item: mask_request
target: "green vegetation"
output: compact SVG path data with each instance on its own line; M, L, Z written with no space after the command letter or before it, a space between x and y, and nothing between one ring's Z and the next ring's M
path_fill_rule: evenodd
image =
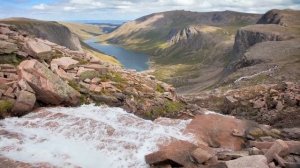
M7 100L0 100L0 116L2 116L6 113L10 111L13 107L13 103L11 101Z
M100 72L94 71L86 71L82 73L81 73L79 77L80 80L91 79L98 77L100 77L98 78L102 77L102 74Z
M91 79L96 78L100 78L102 82L111 81L118 83L125 83L128 81L122 77L121 74L120 74L116 72L110 72L103 74L97 71L87 71L82 73L81 73L79 77L80 80Z
M163 87L161 85L157 84L156 87L156 91L160 93L163 93L164 91Z
M146 113L147 118L152 119L153 119L164 116L170 116L175 113L180 111L184 108L184 104L181 102L177 102L168 100L164 102L163 105L159 106L157 106L153 108L147 112Z
M69 86L70 86L74 89L78 91L80 91L80 86L77 81L73 80L69 80L71 81L68 81Z
M23 59L19 58L16 54L6 54L4 55L0 55L0 62L3 64L10 64L17 65L21 62L22 62Z

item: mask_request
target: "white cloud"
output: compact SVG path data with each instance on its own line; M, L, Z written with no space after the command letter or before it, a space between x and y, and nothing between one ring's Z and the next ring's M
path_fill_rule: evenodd
M209 11L236 10L234 11L246 12L263 13L269 10L274 8L281 9L287 8L300 9L300 0L263 0L265 1L257 0L54 0L50 2L52 3L34 5L32 8L36 10L43 10L43 11L60 13L69 17L74 17L89 18L89 19L93 18L102 19L98 17L106 17L106 19L119 19L128 18L132 19L137 17L156 12L166 11L173 10L189 10L202 12ZM73 12L76 11L76 14Z
M76 9L76 7L75 7L66 6L62 9L66 11L71 11Z
M45 4L43 2L42 4L35 5L31 8L35 9L40 10L44 10L49 6Z

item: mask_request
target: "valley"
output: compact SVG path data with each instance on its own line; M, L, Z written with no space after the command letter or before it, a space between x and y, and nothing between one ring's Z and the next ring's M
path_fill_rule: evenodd
M143 71L148 70L149 66L149 56L145 54L140 53L131 51L121 47L121 46L114 45L105 43L98 43L96 39L88 39L90 40L85 40L84 43L85 43L91 47L104 53L108 55L110 55L116 58L126 69L130 69L138 71Z
M55 168L66 167L75 168L79 167L86 168L102 167L123 168L149 167L154 168L168 167L211 168L292 168L300 166L300 37L300 11L289 9L273 9L260 14L238 12L229 10L206 12L179 10L153 13L121 24L113 23L55 21L48 21L17 17L0 19L0 167L11 168L21 167ZM74 8L65 6L65 12ZM104 5L88 1L95 6ZM50 6L39 6L44 9Z

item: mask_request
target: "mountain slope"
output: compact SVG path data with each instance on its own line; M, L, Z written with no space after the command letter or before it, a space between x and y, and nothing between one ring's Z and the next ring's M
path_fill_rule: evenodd
M157 49L160 45L164 43L168 40L175 34L179 31L191 25L202 24L200 25L223 26L239 26L251 24L256 22L260 15L251 14L247 14L229 11L219 12L207 12L199 13L201 12L179 11L167 11L169 12L156 13L142 17L133 21L128 22L121 26L117 29L111 33L102 36L101 39L124 45L132 48L134 44L140 43L140 50L149 51ZM149 46L153 44L155 46Z
M97 35L103 34L103 32L99 26L88 24L79 23L67 22L58 22L61 24L67 27L75 34L81 39L84 40L91 38Z
M216 83L224 66L224 63L231 50L234 43L234 38L236 30L243 26L256 23L260 15L235 12L231 11L217 12L206 12L170 11L169 12L155 13L127 23L123 25L111 33L100 36L100 40L122 45L130 49L137 50L150 54L153 62L152 67L155 70L154 75L160 79L169 82L176 86L179 91L185 92L196 87L200 90L210 87Z
M17 26L18 29L23 30L30 33L31 34L43 39L46 39L50 41L66 47L72 50L82 50L78 37L73 34L67 27L60 24L56 22L44 21L31 19L23 18L10 18L6 19L0 20L0 22Z
M258 22L259 24L247 26L239 29L236 36L235 43L229 64L225 69L231 73L227 78L227 82L235 80L243 76L247 76L271 69L272 67L276 67L276 73L271 76L269 75L261 77L263 81L259 81L259 83L264 82L270 82L286 80L299 82L300 63L300 22L296 21L292 22L293 18L297 18L300 17L300 11L284 10L271 10L264 15ZM247 82L243 83L247 85Z

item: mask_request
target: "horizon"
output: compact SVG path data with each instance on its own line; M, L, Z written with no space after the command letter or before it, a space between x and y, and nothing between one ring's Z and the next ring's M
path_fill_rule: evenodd
M272 9L289 9L300 10L300 0L267 0L263 2L256 0L247 1L243 0L226 0L222 2L215 0L210 1L206 0L151 0L147 1L129 0L124 1L120 0L112 0L108 2L104 0L14 0L8 1L0 0L1 4L0 9L0 19L15 17L22 17L42 20L55 21L84 21L88 20L101 21L116 21L114 20L123 21L133 20L140 17L154 13L177 10L181 10L197 12L203 12L226 11L226 10L247 13L253 13L262 14ZM10 12L5 11L9 8Z

